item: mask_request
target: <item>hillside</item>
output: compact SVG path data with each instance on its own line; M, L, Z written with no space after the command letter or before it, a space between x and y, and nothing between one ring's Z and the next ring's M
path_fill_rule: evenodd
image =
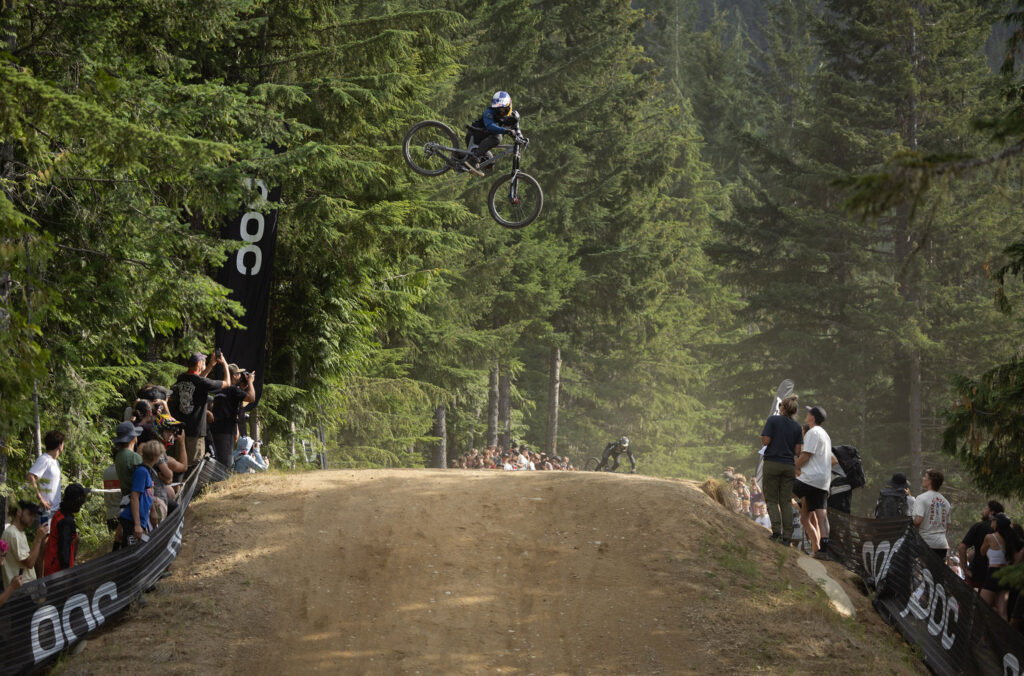
M390 470L237 477L213 488L192 507L186 522L184 548L167 577L140 607L92 637L83 653L64 662L65 674L108 674L158 668L160 673L560 674L807 673L926 673L911 651L878 617L837 564L827 564L858 606L856 620L842 619L794 561L802 554L770 544L762 528L717 506L692 484L637 476L559 472L512 473L423 470Z

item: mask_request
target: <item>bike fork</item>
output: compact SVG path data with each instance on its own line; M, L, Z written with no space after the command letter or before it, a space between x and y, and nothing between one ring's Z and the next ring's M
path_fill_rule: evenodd
M518 171L515 171L510 182L509 193L509 198L510 204L517 206L520 202L518 195Z

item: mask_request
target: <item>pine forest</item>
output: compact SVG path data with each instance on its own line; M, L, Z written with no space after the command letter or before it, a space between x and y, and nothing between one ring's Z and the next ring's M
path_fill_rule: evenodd
M279 189L276 251L269 295L262 395L249 420L276 467L311 468L319 456L332 467L444 467L470 449L521 441L582 466L610 441L628 435L641 473L702 480L729 466L752 473L770 401L780 380L793 379L802 404L826 407L832 441L858 447L869 481L865 502L893 471L915 477L930 465L945 468L951 490L970 495L1024 496L1024 201L1020 198L1024 149L1023 4L958 0L535 0L531 2L266 0L3 1L0 28L0 492L15 495L50 428L68 435L61 466L68 480L100 485L115 427L141 385L174 382L192 351L212 352L218 329L246 326L245 310L217 280L240 246L221 238L222 225L247 203L267 203L248 177ZM417 121L438 119L462 135L500 89L509 92L527 138L521 167L544 187L544 212L527 228L503 229L487 213L488 190L509 168L507 159L483 179L455 170L427 179L403 161L403 136Z

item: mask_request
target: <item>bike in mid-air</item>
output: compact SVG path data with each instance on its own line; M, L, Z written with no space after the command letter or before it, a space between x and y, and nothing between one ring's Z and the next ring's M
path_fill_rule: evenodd
M519 170L522 151L529 143L528 139L517 132L511 144L497 145L493 150L502 152L480 158L478 169L483 170L492 167L498 160L507 155L512 154L512 172L503 176L491 187L488 197L488 205L491 216L503 227L517 229L530 224L539 216L543 207L543 192L535 178ZM460 148L458 138L454 130L443 122L429 120L416 123L406 135L403 144L403 156L408 165L416 172L425 176L438 176L450 170L463 171L472 151L471 141L467 138L467 148Z

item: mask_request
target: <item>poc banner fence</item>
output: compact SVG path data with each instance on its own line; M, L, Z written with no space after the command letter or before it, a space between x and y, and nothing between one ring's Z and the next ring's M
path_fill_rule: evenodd
M1024 657L1024 636L1014 630L995 612L929 548L909 519L900 518L875 520L856 517L830 509L830 553L845 566L863 578L869 589L875 592L874 605L882 617L892 626L898 629L908 642L920 648L927 666L937 674L948 674L1020 676Z
M46 663L87 635L150 588L173 561L181 549L184 515L193 496L209 483L229 478L229 469L207 458L185 481L178 501L179 507L151 533L148 541L121 551L113 552L49 576L24 584L0 610L0 674L25 674Z

